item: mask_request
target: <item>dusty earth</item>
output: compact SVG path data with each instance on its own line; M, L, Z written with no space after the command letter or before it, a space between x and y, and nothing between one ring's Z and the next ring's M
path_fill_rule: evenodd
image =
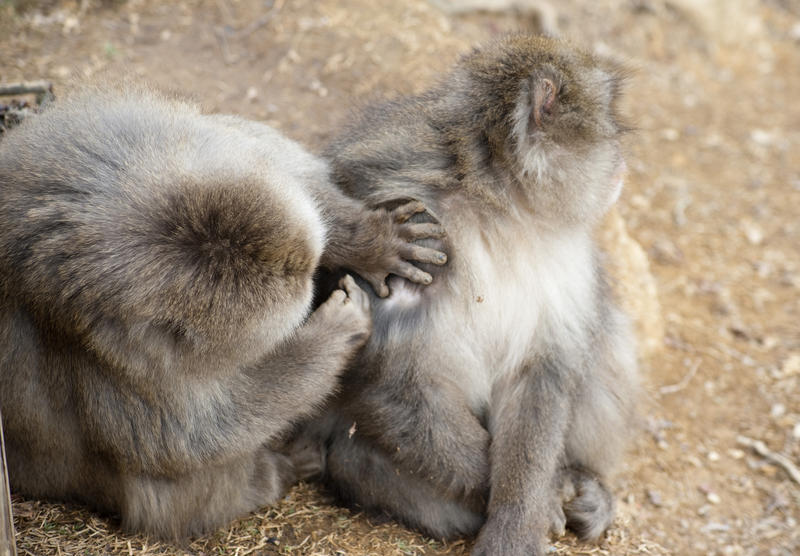
M470 45L508 29L555 32L625 61L635 71L627 90L626 111L638 129L627 142L630 175L620 209L631 234L649 254L667 327L662 347L641 365L648 395L628 462L613 485L619 496L618 518L601 545L581 545L569 534L552 545L558 554L800 554L800 485L790 477L791 463L800 464L800 23L800 2L793 0L614 0L553 2L480 0L456 2L342 0L208 1L46 2L4 0L0 2L0 82L51 78L58 94L81 82L99 78L144 80L202 103L208 110L233 112L265 121L317 149L351 108L373 97L421 90ZM117 534L117 522L76 508L13 497L18 546L21 554L132 553L279 554L464 554L469 541L447 545L424 538L393 524L335 507L328 496L311 485L300 485L277 507L241 520L228 529L181 547ZM741 443L740 437L763 441L768 457ZM494 8L462 13L453 6Z

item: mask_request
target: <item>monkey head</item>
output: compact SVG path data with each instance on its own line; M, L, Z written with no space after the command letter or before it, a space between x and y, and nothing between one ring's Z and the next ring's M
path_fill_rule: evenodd
M462 59L456 71L463 94L469 95L481 109L476 118L477 129L483 129L491 152L514 174L539 221L552 227L594 224L618 197L625 167L620 148L620 136L626 129L617 111L617 103L624 74L622 69L613 62L575 49L560 41L526 35L510 35L473 51Z
M64 329L103 361L150 370L202 364L236 367L266 353L292 333L309 311L313 293L312 277L323 250L325 229L314 200L290 177L279 175L263 162L265 153L257 140L233 130L223 133L188 106L176 111L174 105L150 94L149 110L141 110L141 93L120 94L92 93L89 112L81 95L63 101L47 117L32 118L4 139L3 152L14 187L5 194L16 198L3 209L20 213L6 215L7 229L2 237L4 266L14 271L6 277L39 320ZM39 146L37 164L28 163L30 139ZM0 170L0 184L7 178Z

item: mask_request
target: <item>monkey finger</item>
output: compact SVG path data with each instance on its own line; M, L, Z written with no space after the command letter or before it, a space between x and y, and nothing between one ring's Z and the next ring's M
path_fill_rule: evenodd
M413 241L419 239L440 239L446 236L445 230L441 225L432 223L416 223L412 224L405 224L400 227L400 236L407 241Z
M345 276L340 279L338 284L340 288L344 290L348 295L348 296L352 296L355 290L359 289L353 278L350 274L346 274Z
M347 275L340 280L339 284L347 293L350 299L365 312L368 312L370 308L370 304L369 297L366 293L355 281L350 275ZM382 283L385 287L385 283Z
M428 273L418 268L412 264L401 260L392 270L392 273L416 283L427 285L433 281L433 277Z
M394 209L392 212L395 222L400 223L404 223L415 214L426 211L425 205L419 201L410 201Z
M400 248L400 255L406 260L426 263L430 263L438 265L444 265L447 261L447 255L440 251L434 249L413 244L406 244Z
M344 303L347 299L347 295L345 291L341 289L337 289L332 292L328 299L329 300L325 303L340 304Z
M379 297L384 298L390 294L388 286L385 282L388 274L362 273L361 275L363 279L367 281Z

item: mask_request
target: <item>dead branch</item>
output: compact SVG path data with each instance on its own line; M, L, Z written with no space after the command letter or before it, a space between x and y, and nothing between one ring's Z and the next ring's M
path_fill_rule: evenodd
M0 84L0 97L7 96L13 96L31 94L35 94L37 104L41 104L54 98L52 83L48 81L37 81L14 83Z
M701 359L698 359L682 379L678 383L661 387L658 391L661 396L675 393L685 388L693 377L697 372L701 363Z
M763 441L751 439L741 435L737 437L737 444L750 448L766 459L780 466L787 472L791 479L800 485L800 471L790 459L783 455L770 450Z

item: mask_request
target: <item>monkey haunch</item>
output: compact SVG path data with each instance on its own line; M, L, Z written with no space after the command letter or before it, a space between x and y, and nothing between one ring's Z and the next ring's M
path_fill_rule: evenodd
M623 165L618 139L622 130L614 109L620 73L612 64L552 40L513 35L467 54L443 82L422 95L374 107L350 124L329 149L336 182L345 192L378 207L403 199L420 199L448 230L446 242L452 259L447 267L432 269L437 281L426 290L396 278L389 298L373 301L374 334L345 375L341 393L325 417L309 425L294 446L306 459L317 443L325 448L325 478L347 502L392 515L438 538L479 532L474 554L540 554L547 531L571 527L583 538L598 538L613 519L613 500L604 482L620 454L629 431L635 387L634 345L625 319L610 299L592 236L593 226L619 195ZM428 241L429 246L442 247L442 241Z
M232 117L201 115L195 108L142 91L104 93L95 90L56 105L7 134L0 143L0 394L12 491L31 496L80 500L106 511L120 513L124 527L170 537L198 534L278 498L296 475L288 459L272 451L269 444L296 419L310 414L333 391L342 368L370 333L369 298L350 278L308 318L316 266L346 266L365 274L383 294L388 271L425 283L431 276L402 259L442 262L444 254L406 242L424 235L440 236L441 230L405 222L421 205L408 203L392 212L368 209L329 186L327 165L268 127Z

